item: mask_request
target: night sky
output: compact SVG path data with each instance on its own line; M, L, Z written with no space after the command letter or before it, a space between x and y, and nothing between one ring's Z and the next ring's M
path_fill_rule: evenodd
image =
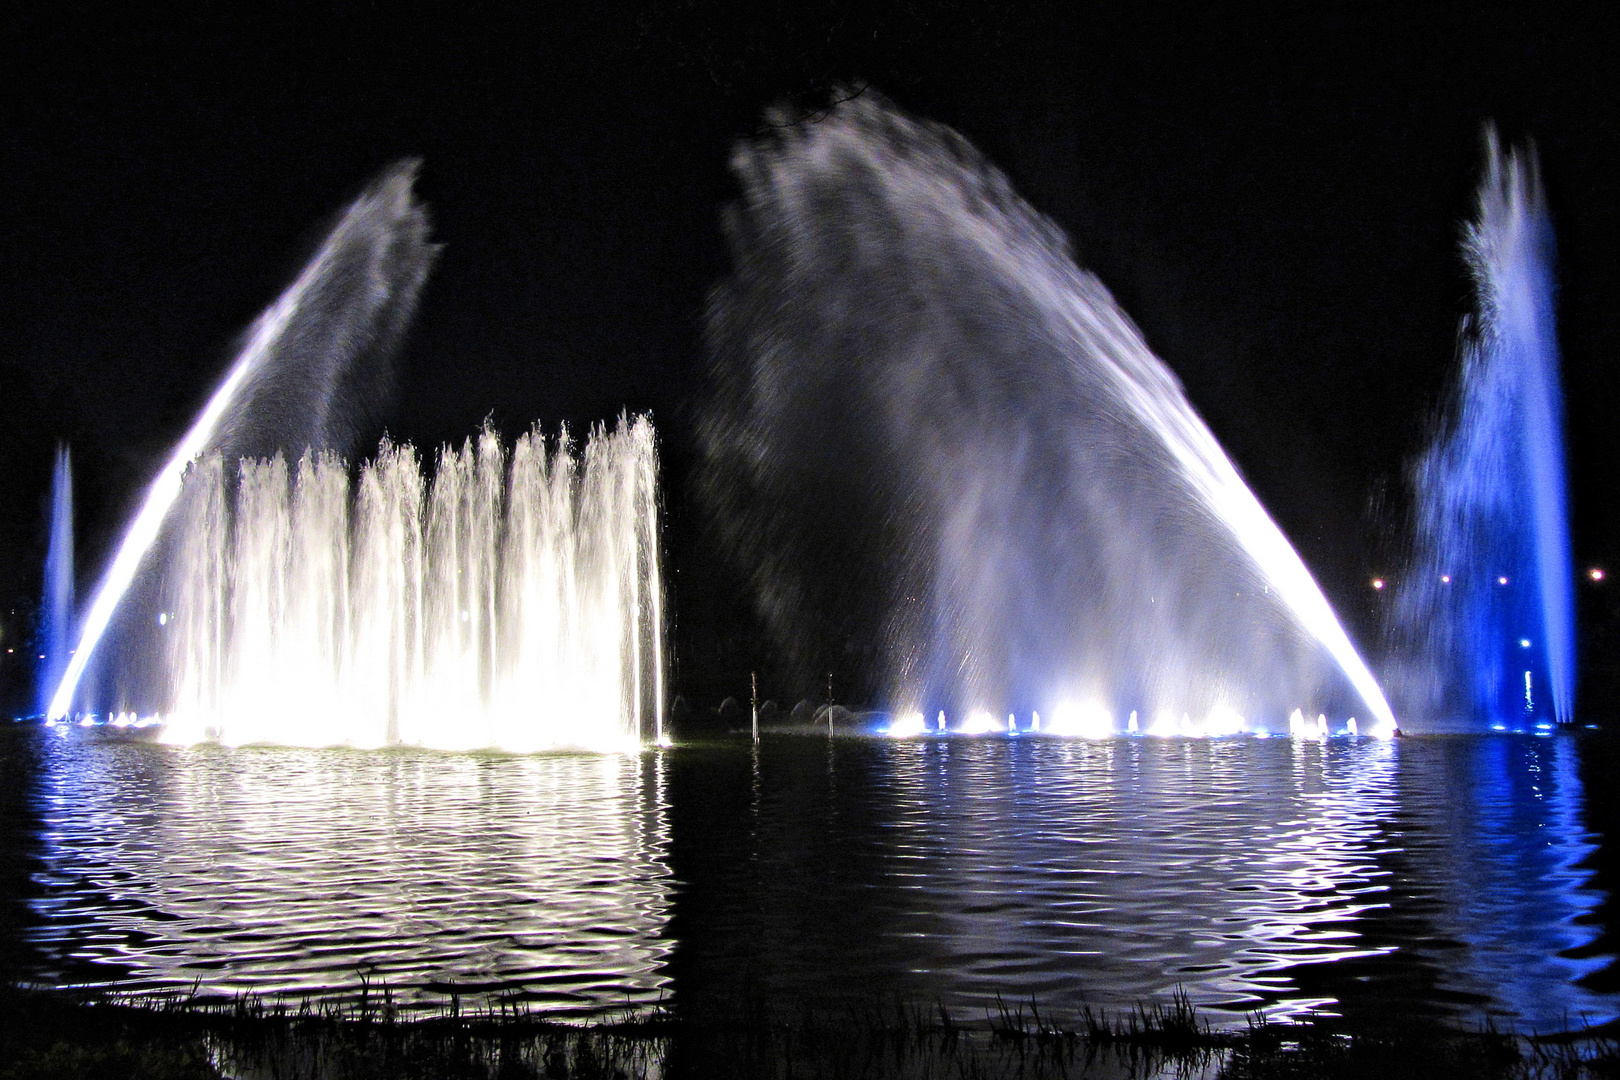
M333 216L378 169L403 156L423 158L420 188L445 248L399 360L398 392L384 410L387 431L425 447L467 436L487 415L510 434L537 420L583 426L627 410L651 410L664 440L679 689L700 700L740 691L763 650L734 575L718 560L690 489L693 421L704 393L703 303L727 265L719 210L735 193L726 157L776 103L807 117L840 88L871 84L904 109L955 127L1006 171L1024 198L1059 222L1167 362L1364 643L1375 644L1370 574L1389 571L1406 462L1421 446L1454 364L1455 332L1471 292L1456 246L1481 168L1481 124L1494 119L1507 141L1536 140L1557 229L1577 563L1620 566L1613 358L1620 343L1619 8L1519 4L1498 13L1393 14L1338 5L1191 19L1134 5L1055 5L1008 14L979 3L768 5L736 23L717 6L674 0L570 15L399 14L389 5L338 4L247 16L224 4L167 23L109 16L105 5L15 4L3 17L7 103L0 153L0 648L27 640L39 591L52 443L71 441L79 486L80 596L84 598L139 491L224 371L235 336L289 281ZM1585 590L1588 661L1620 648L1611 599ZM15 657L0 655L0 706L13 707L28 679Z

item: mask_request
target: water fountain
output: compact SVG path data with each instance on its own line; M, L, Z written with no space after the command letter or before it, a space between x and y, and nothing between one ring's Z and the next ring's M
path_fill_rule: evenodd
M62 444L58 446L53 473L50 526L44 581L42 645L45 661L40 670L38 688L38 706L41 713L46 710L66 668L72 647L72 621L74 601L74 553L71 455L67 446Z
M226 375L152 483L97 588L81 626L78 644L49 703L48 716L61 719L73 710L80 682L116 614L139 626L156 613L143 569L159 540L188 468L207 453L219 453L225 460L282 452L344 448L387 385L388 365L437 250L428 240L427 214L411 193L417 164L405 161L388 169L348 208L291 286L253 323ZM122 653L111 665L132 672L149 664L153 657Z
M1501 727L1572 720L1575 683L1573 573L1568 533L1561 396L1555 323L1552 231L1532 151L1503 151L1488 131L1485 174L1478 194L1477 217L1465 233L1464 250L1475 284L1475 313L1463 324L1455 401L1414 471L1416 504L1413 565L1396 598L1394 628L1404 662L1398 683L1404 711L1435 719L1460 718Z
M94 597L73 659L56 683L48 714L53 721L68 716L97 644L116 685L97 694L122 725L135 713L162 715L166 741L534 750L562 746L621 751L662 736L662 594L657 551L656 451L651 423L641 416L591 433L582 449L532 430L507 451L492 430L440 456L429 483L412 448L385 443L375 459L352 472L341 454L388 379L388 364L433 259L425 212L412 194L415 164L391 167L351 205L295 282L254 324L227 375L155 481Z
M1205 731L1264 722L1277 731L1290 711L1360 713L1367 731L1393 732L1391 708L1302 561L1239 475L1172 375L1097 279L1078 268L1060 231L1020 200L1003 177L952 131L903 117L869 94L738 151L733 164L744 192L727 221L736 270L713 295L709 321L717 394L703 425L707 492L731 552L750 573L761 612L809 684L833 657L862 656L876 673L871 690L905 716L996 717L1007 713L1082 718L1088 734L1125 730L1127 714L1140 714L1142 730Z
M493 431L440 454L432 483L425 482L414 449L384 444L376 459L361 467L351 495L349 471L336 454L308 451L290 468L283 458L244 459L231 486L220 454L206 455L191 468L177 514L177 542L167 570L166 609L160 616L172 692L163 736L167 741L359 746L406 745L453 749L497 748L522 752L560 747L629 751L662 734L662 588L658 566L656 457L652 424L641 416L593 433L577 455L565 433L549 445L537 429L519 438L509 456Z

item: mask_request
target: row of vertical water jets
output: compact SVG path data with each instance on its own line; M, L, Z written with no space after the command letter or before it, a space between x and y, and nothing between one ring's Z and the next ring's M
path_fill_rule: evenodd
M1063 706L1044 720L1039 712L1032 712L1027 723L1020 727L1016 714L1009 713L1004 724L986 710L975 711L952 727L944 711L939 711L932 726L920 710L900 714L891 719L882 733L898 739L929 735L1039 735L1101 739L1128 736L1211 738L1244 735L1260 738L1271 738L1272 732L1263 725L1251 724L1233 709L1217 707L1202 719L1161 710L1150 722L1144 724L1137 710L1130 711L1122 728L1116 725L1111 714L1100 706ZM1320 714L1312 721L1296 708L1288 718L1288 736L1295 738L1359 737L1363 734L1356 717L1349 717L1341 729L1333 730L1325 714ZM1393 724L1374 723L1365 734L1377 738L1393 738L1400 732Z

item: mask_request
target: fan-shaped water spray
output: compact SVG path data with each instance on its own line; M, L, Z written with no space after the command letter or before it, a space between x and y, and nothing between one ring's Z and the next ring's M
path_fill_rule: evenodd
M870 658L872 690L900 710L1085 715L1091 729L1124 730L1124 716L1191 718L1269 717L1275 729L1292 708L1369 713L1381 733L1394 729L1390 707L1309 573L1161 363L1097 279L1077 268L1058 229L1018 199L1004 178L953 132L905 119L868 95L736 153L743 198L727 219L736 271L714 294L709 324L718 390L704 425L708 494L731 550L750 571L762 613L810 678L852 655Z
M1397 597L1395 628L1405 652L1401 686L1404 707L1436 724L1454 718L1511 726L1530 720L1572 721L1575 686L1573 569L1568 535L1561 393L1555 319L1552 231L1532 152L1504 152L1488 132L1485 175L1479 191L1477 217L1465 233L1464 249L1475 283L1476 311L1465 323L1459 349L1461 364L1453 407L1415 471L1416 519L1414 564Z
M228 458L277 452L300 453L305 447L345 449L368 405L375 402L387 384L387 362L408 320L437 249L428 242L427 214L411 193L417 165L408 161L385 171L348 209L295 281L253 324L227 374L152 483L99 584L82 625L78 644L51 700L47 714L56 719L69 713L86 667L157 541L191 464L210 451Z

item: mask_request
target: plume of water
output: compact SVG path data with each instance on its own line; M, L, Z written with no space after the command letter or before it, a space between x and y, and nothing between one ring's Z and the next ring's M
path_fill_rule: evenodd
M283 452L296 456L304 449L345 449L360 421L386 390L388 362L409 319L437 249L429 242L426 212L411 193L417 165L408 161L389 168L347 209L297 279L252 325L226 375L151 484L97 588L83 623L78 645L52 697L47 713L55 719L70 712L83 672L161 535L189 467L210 452L226 459Z
M622 751L663 735L662 590L657 545L656 448L650 420L640 417L592 434L579 454L564 434L549 447L537 429L519 438L509 454L492 430L440 455L431 484L425 482L414 449L385 444L352 485L345 463L331 452L308 451L290 468L282 457L241 460L232 497L222 456L207 454L188 473L162 628L172 688L164 736L168 741L373 746L401 744L449 749L498 748L519 752L561 747Z
M709 325L717 393L703 424L707 495L730 550L751 573L761 612L809 678L854 654L871 671L869 691L902 710L1103 716L1118 731L1127 713L1282 719L1293 708L1348 706L1392 730L1390 707L1313 578L1185 397L1179 384L1097 279L1077 268L1059 230L1019 200L1002 177L955 133L901 116L869 94L839 106L824 119L739 148L733 163L744 193L726 220L736 269L712 296Z
M46 660L39 671L38 690L38 708L45 712L66 667L73 644L72 623L74 600L74 551L71 459L68 447L61 443L57 449L53 477L50 527L44 581L42 644Z
M1415 465L1415 549L1412 568L1397 597L1394 627L1408 663L1400 688L1412 712L1439 722L1452 718L1511 725L1529 719L1572 720L1575 688L1573 570L1568 536L1562 401L1555 321L1552 232L1533 151L1504 151L1488 130L1485 174L1479 189L1476 218L1466 229L1463 247L1475 284L1475 312L1463 323L1455 398L1430 447Z

